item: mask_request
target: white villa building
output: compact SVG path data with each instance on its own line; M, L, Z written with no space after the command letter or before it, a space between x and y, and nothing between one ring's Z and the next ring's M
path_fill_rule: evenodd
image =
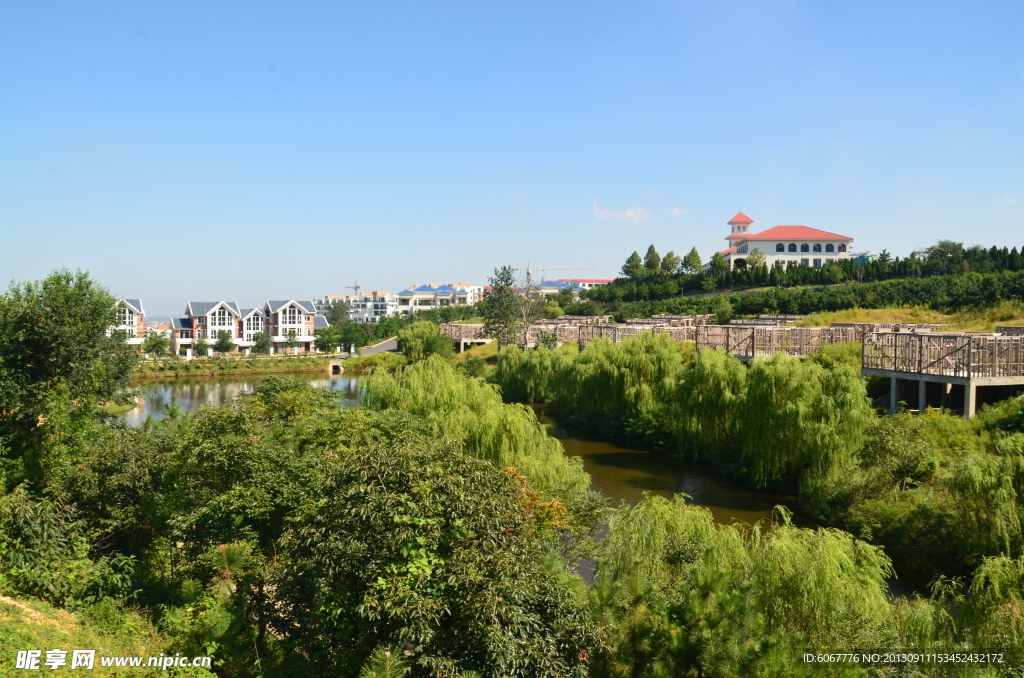
M114 331L124 332L127 336L127 343L134 345L141 345L144 340L144 320L145 314L141 300L136 298L130 299L123 298L116 301L117 317L117 324L107 329L108 336Z
M780 225L758 233L748 232L753 220L740 212L728 222L732 232L725 238L729 243L730 247L720 252L729 263L730 268L746 268L748 255L756 249L765 255L767 267L771 268L778 260L785 265L801 265L820 268L825 264L852 257L853 238L799 225Z
M404 315L409 315L421 310L427 310L447 306L473 304L482 299L484 287L465 283L455 283L453 284L429 284L414 286L404 290L397 295L397 311Z

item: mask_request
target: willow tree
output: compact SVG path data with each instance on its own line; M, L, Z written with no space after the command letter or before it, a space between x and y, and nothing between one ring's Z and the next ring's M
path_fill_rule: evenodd
M674 413L680 450L728 465L737 459L742 446L743 416L747 393L747 368L738 360L722 351L704 351L698 354L692 366L679 380L674 401Z
M716 525L707 509L686 504L682 495L670 500L650 496L635 507L623 507L612 517L598 566L593 596L597 620L609 629L609 650L596 661L597 675L733 676L738 675L829 675L830 668L809 667L800 656L809 649L883 646L894 640L897 619L887 597L886 577L893 575L890 563L880 550L838 530L809 530L795 527L781 508L774 526Z
M560 442L550 437L531 409L522 405L503 403L498 388L475 378L467 378L455 367L437 356L432 357L396 372L376 372L366 380L364 402L372 408L402 410L422 417L437 434L453 440L468 453L487 460L502 468L513 467L539 488L556 495L583 493L589 485L589 476L583 471L580 459L566 456Z
M862 441L864 428L871 415L863 383L856 371L842 365L826 371L815 363L797 360L779 353L767 360L754 360L747 376L747 395L742 417L744 434L743 459L750 469L753 481L761 486L784 484L794 487L801 474L806 471L817 477L827 477L850 467Z

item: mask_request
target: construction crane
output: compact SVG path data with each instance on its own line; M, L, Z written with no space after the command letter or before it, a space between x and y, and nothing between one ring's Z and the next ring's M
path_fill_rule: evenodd
M525 286L529 290L532 286L532 271L571 271L594 270L593 268L539 268L533 269L529 260L526 269L516 268L512 270L521 271L525 270L526 274L526 282Z
M355 280L353 286L348 286L347 289L353 289L356 297L359 295L359 291L361 288L358 283L358 280Z

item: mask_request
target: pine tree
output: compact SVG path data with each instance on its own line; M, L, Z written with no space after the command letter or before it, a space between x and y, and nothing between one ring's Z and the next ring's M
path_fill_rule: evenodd
M661 265L661 269L667 274L674 275L680 272L680 268L682 264L682 260L672 251L669 251L662 260Z
M694 246L684 258L682 264L683 272L690 274L696 274L702 271L703 265L702 260L696 248Z
M661 268L661 257L652 243L646 253L643 264L645 269L649 272L658 272Z
M637 278L641 276L643 272L643 264L637 251L634 251L627 259L621 271L624 276L631 278Z

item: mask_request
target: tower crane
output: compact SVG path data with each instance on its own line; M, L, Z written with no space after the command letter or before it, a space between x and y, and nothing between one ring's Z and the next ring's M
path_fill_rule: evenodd
M347 286L347 289L353 289L354 291L355 296L359 296L359 291L361 288L358 283L358 280L355 280L353 286Z

